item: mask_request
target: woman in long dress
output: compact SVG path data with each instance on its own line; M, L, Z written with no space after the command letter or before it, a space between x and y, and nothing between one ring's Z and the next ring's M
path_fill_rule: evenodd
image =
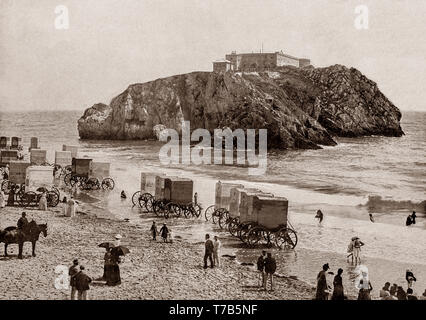
M6 204L5 195L3 191L4 190L0 190L0 208L4 208Z
M331 300L344 300L344 292L342 278L343 269L339 268L338 271L337 275L334 277L333 284L334 287L332 296Z
M112 248L110 252L111 254L108 264L106 276L106 284L109 286L113 286L121 284L121 280L119 264L121 261L120 256L119 256L117 251Z
M323 265L323 270L318 273L317 278L317 285L316 296L316 300L328 300L328 296L329 294L328 289L329 289L327 284L326 273L329 268L328 262L327 264Z
M41 210L46 211L47 209L47 196L46 192L43 192L39 201L39 210Z

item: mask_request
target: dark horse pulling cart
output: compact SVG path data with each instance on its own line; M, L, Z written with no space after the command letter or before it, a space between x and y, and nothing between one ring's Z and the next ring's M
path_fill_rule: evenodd
M4 255L8 256L7 252L7 248L9 244L18 244L19 251L18 256L19 259L22 259L23 250L23 246L25 242L32 242L32 256L35 257L36 255L35 251L36 243L39 239L40 233L43 233L44 237L47 237L47 224L38 224L34 221L31 221L22 231L16 227L12 226L0 231L0 243L5 243L4 250Z
M132 197L133 205L139 204L138 205L147 212L153 212L158 216L164 216L164 218L185 216L185 218L194 217L200 217L202 208L199 204L192 201L193 197L193 181L189 179L177 177L172 177L143 172L141 175L141 191L136 192Z

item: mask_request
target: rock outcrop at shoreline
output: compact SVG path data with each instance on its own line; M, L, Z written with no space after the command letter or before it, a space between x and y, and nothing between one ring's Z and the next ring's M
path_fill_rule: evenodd
M141 84L130 85L125 91L113 99L109 105L97 104L86 110L78 122L79 136L83 139L155 139L158 135L158 125L177 130L181 130L181 121L186 120L190 121L192 130L199 128L205 128L211 131L218 128L268 129L268 147L283 149L301 148L305 149L318 148L322 145L336 145L333 136L350 137L373 135L400 136L404 134L400 126L401 112L380 91L375 83L367 78L358 70L340 65L335 65L324 68L305 68L281 67L274 71L243 73L227 73L197 72L169 77Z

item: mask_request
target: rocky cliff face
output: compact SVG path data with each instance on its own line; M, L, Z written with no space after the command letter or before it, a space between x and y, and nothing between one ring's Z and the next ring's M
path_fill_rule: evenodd
M378 135L399 136L403 134L400 125L401 113L379 90L376 84L367 78L354 68L349 69L340 65L323 68L306 68L282 67L273 72L251 73L227 73L197 72L174 76L145 83L131 85L122 93L113 99L109 105L97 104L86 110L78 122L78 128L81 139L154 139L159 128L164 127L180 130L182 120L190 120L191 130L203 127L212 131L216 128L268 129L268 146L274 148L318 148L322 145L336 145L333 136L349 136Z

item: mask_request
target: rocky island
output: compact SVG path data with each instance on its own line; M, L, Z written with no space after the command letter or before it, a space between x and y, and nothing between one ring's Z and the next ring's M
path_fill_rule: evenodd
M78 121L78 130L81 139L155 139L158 134L158 128L171 128L179 131L182 120L191 121L191 129L206 128L212 132L217 128L268 129L268 147L282 149L313 149L336 144L334 137L354 137L370 135L400 136L404 134L400 126L401 112L378 88L377 84L363 75L359 70L339 65L324 68L315 68L311 66L300 68L290 66L278 67L272 71L254 72L196 72L168 77L140 84L132 84L123 92L112 100L109 105L99 103L87 109Z

